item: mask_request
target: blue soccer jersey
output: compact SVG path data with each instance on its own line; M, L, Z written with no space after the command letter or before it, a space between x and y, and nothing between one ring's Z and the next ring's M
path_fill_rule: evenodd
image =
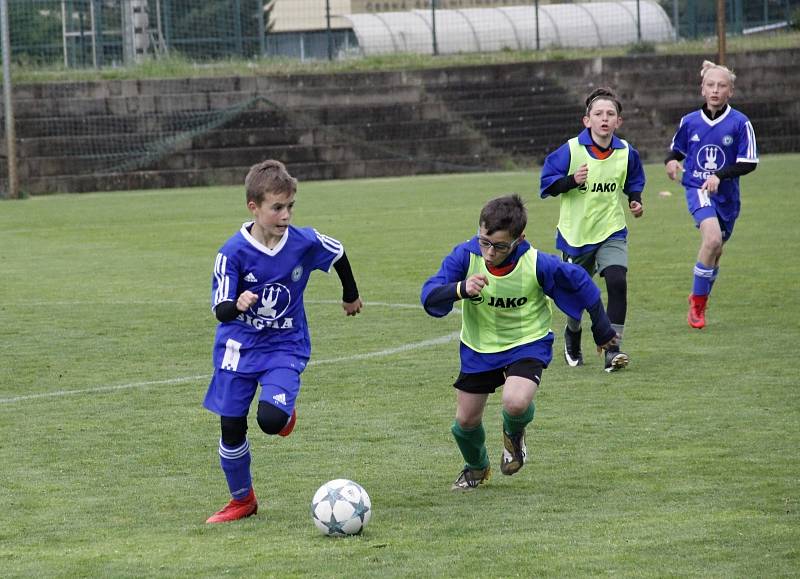
M242 373L258 373L270 368L281 354L308 360L311 347L303 301L303 294L312 271L319 270L328 272L344 251L341 243L310 228L299 228L291 225L277 246L271 249L256 241L250 234L251 223L245 223L240 230L225 243L217 254L213 272L211 304L213 309L224 301L235 301L242 292L248 290L258 295L260 299L247 311L242 313L233 321L219 324L216 332L213 357L215 368Z
M744 114L728 106L727 110L714 120L710 119L700 109L684 116L670 146L671 150L678 152L685 156L682 184L686 189L687 202L690 214L703 207L714 207L721 218L728 222L735 220L740 210L739 177L724 179L720 182L718 191L712 195L700 189L707 178L724 167L740 162L757 163L758 159L755 134L751 122Z

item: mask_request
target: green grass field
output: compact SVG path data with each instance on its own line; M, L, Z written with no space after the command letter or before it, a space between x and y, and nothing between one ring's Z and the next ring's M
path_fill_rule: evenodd
M110 66L97 69L89 68L79 69L53 65L39 66L27 61L23 64L11 63L14 82L39 82L113 80L153 78L184 78L218 76L245 76L319 74L397 70L418 70L422 69L505 64L520 62L563 60L581 60L587 57L584 49L556 48L537 50L505 50L497 52L484 52L436 55L403 53L337 59L332 61L304 60L275 57L256 59L231 58L217 61L199 63L175 53L168 57L146 60L133 66ZM674 55L689 54L708 55L717 53L717 37L711 37L659 44L643 43L626 46L593 47L592 56L605 58L641 54L667 54ZM726 52L730 54L763 50L793 49L800 44L800 30L784 30L765 35L744 35L728 34L726 38Z
M44 197L0 203L0 511L0 573L3 577L436 576L659 576L796 577L800 568L800 392L795 351L800 338L798 199L793 177L800 155L764 157L759 170L743 179L743 210L710 302L707 329L691 332L684 319L699 236L685 210L682 190L665 180L662 166L649 166L644 218L631 221L629 308L624 347L633 360L626 371L607 375L592 355L584 367L569 370L559 355L545 373L528 442L530 463L514 478L496 474L488 486L466 495L448 490L462 463L449 431L453 416L459 316L431 319L417 306L420 286L454 245L474 234L479 208L491 197L516 190L530 202L528 236L537 247L552 252L558 202L538 200L538 174L531 172L301 183L295 220L344 241L367 305L362 316L346 319L337 301L341 293L336 275L314 274L306 296L315 350L298 404L299 425L286 440L264 436L251 421L253 476L262 507L257 516L233 524L208 526L203 521L229 497L217 457L218 420L200 407L211 369L210 352L215 323L209 308L210 280L216 249L247 217L241 187ZM375 508L371 524L360 537L333 540L320 535L311 521L308 503L322 481L352 477L369 491ZM499 396L493 396L486 413L487 441L495 466L501 451ZM672 197L655 195L669 187Z

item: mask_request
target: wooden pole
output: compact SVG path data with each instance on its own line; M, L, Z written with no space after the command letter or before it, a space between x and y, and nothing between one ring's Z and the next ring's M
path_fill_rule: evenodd
M718 50L717 63L721 65L725 65L726 55L726 0L717 0L717 24L718 46Z

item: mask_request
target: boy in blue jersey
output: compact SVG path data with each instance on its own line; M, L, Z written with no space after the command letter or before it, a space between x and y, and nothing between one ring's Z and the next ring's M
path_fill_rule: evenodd
M541 198L560 196L560 215L556 233L556 248L562 252L562 260L581 265L592 277L596 271L605 279L608 298L607 311L613 327L622 340L627 311L627 284L628 252L625 214L619 203L619 192L627 196L629 209L635 218L641 217L643 210L641 195L645 185L645 177L638 151L613 133L622 125L622 104L609 88L597 88L585 100L586 113L583 119L585 130L550 154L545 160L541 174L540 187ZM570 367L583 365L581 346L581 320L568 315L565 331L564 357ZM605 351L604 370L610 373L628 366L629 357L617 347Z
M280 161L269 160L251 167L245 181L247 207L254 217L225 243L217 254L212 279L212 309L220 323L217 327L213 351L214 372L204 400L205 408L220 416L221 434L219 445L220 463L226 477L232 500L208 519L208 524L231 521L256 514L258 505L251 480L247 417L251 403L261 385L257 414L258 425L268 435L289 436L296 422L295 402L300 389L300 376L310 357L310 340L303 303L303 294L312 271L336 269L343 286L342 306L348 316L357 315L363 307L352 271L341 243L310 228L290 226L297 184Z
M525 430L534 418L534 396L541 380L542 372L552 360L551 299L568 315L578 319L584 309L590 313L594 341L603 349L616 347L618 338L603 308L599 290L582 268L536 250L525 239L527 213L522 199L516 194L491 200L480 213L478 234L454 248L443 261L438 272L424 283L420 297L425 311L433 317L443 317L451 311L456 300L462 303L462 324L460 350L460 373L455 383L457 402L456 416L451 430L466 464L452 486L452 490L472 490L490 478L491 472L482 420L488 396L502 385L503 449L501 473L513 476L526 462Z
M701 234L701 243L694 269L693 287L689 299L688 323L692 328L701 329L706 325L705 312L709 295L718 275L723 246L730 238L740 210L739 177L755 170L758 160L755 134L751 123L745 115L729 106L728 101L732 97L735 75L726 67L704 60L701 71L701 93L706 102L702 108L683 117L670 146L670 153L665 161L668 178L675 180L683 170L682 184L685 188L688 208Z

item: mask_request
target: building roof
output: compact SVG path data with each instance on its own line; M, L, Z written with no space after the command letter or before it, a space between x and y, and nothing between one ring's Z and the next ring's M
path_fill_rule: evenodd
M437 10L435 23L438 53L442 54L468 52L485 52L505 50L532 50L537 48L537 13L534 5L501 7ZM587 48L623 45L638 42L637 0L608 1L567 4L543 4L539 6L538 48L563 47ZM347 14L343 18L350 22L357 38L361 52L366 55L400 52L433 53L433 22L431 10L413 10L406 12ZM674 40L674 31L667 15L654 0L639 0L639 12L641 19L641 40L647 42L668 42Z

